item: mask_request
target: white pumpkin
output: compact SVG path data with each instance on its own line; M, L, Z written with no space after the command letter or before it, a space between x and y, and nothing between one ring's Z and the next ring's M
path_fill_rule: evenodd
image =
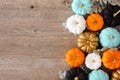
M98 69L101 65L101 58L99 54L95 53L91 53L89 54L88 54L85 60L85 63L86 67L87 67L92 70L94 69Z
M66 24L66 28L72 33L76 35L82 33L86 28L86 22L83 16L77 15L73 15L67 19Z

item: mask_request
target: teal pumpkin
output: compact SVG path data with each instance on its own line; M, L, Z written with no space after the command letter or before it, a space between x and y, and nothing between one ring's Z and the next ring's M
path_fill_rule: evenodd
M89 74L89 80L109 80L109 77L107 73L101 70L94 70L90 73Z
M120 34L116 29L112 28L105 28L107 29L103 29L100 34L99 36L101 45L104 47L109 48L113 48L117 47L120 43Z
M87 15L85 14L89 13L91 6L90 0L73 0L72 4L71 4L73 12L79 15Z

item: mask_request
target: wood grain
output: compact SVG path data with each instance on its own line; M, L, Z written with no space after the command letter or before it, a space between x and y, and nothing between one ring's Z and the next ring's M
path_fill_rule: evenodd
M73 0L0 0L0 80L60 80L58 74L60 70L68 69L69 68L65 61L65 54L67 50L73 47L76 47L76 37L72 34L67 31L62 25L62 21L63 23L67 18L73 14L70 8L69 7L69 3Z
M0 80L59 80L58 71L66 69L68 69L68 65L65 62L65 54L67 50L73 47L76 47L76 38L70 33L62 26L62 22L66 20L66 18L72 15L73 14L70 8L68 8L68 4L72 1L70 0L0 0Z

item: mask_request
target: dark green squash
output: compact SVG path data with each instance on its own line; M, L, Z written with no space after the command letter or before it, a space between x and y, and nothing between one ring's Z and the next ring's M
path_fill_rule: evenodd
M72 68L68 71L67 71L66 75L66 79L69 80L87 80L87 74L80 68Z
M106 24L110 26L115 26L120 25L120 6L116 5L114 5L108 4L105 9L102 10L102 15Z

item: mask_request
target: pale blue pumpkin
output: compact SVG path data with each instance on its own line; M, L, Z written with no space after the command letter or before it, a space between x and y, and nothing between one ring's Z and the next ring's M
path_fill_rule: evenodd
M109 80L109 77L107 73L101 70L94 70L90 73L89 74L89 80Z
M73 12L79 15L85 15L90 12L91 5L90 0L73 0L72 4L71 4Z
M113 48L117 47L120 43L120 34L116 29L112 28L105 28L107 29L103 29L100 34L99 36L101 45L104 47L109 48Z

